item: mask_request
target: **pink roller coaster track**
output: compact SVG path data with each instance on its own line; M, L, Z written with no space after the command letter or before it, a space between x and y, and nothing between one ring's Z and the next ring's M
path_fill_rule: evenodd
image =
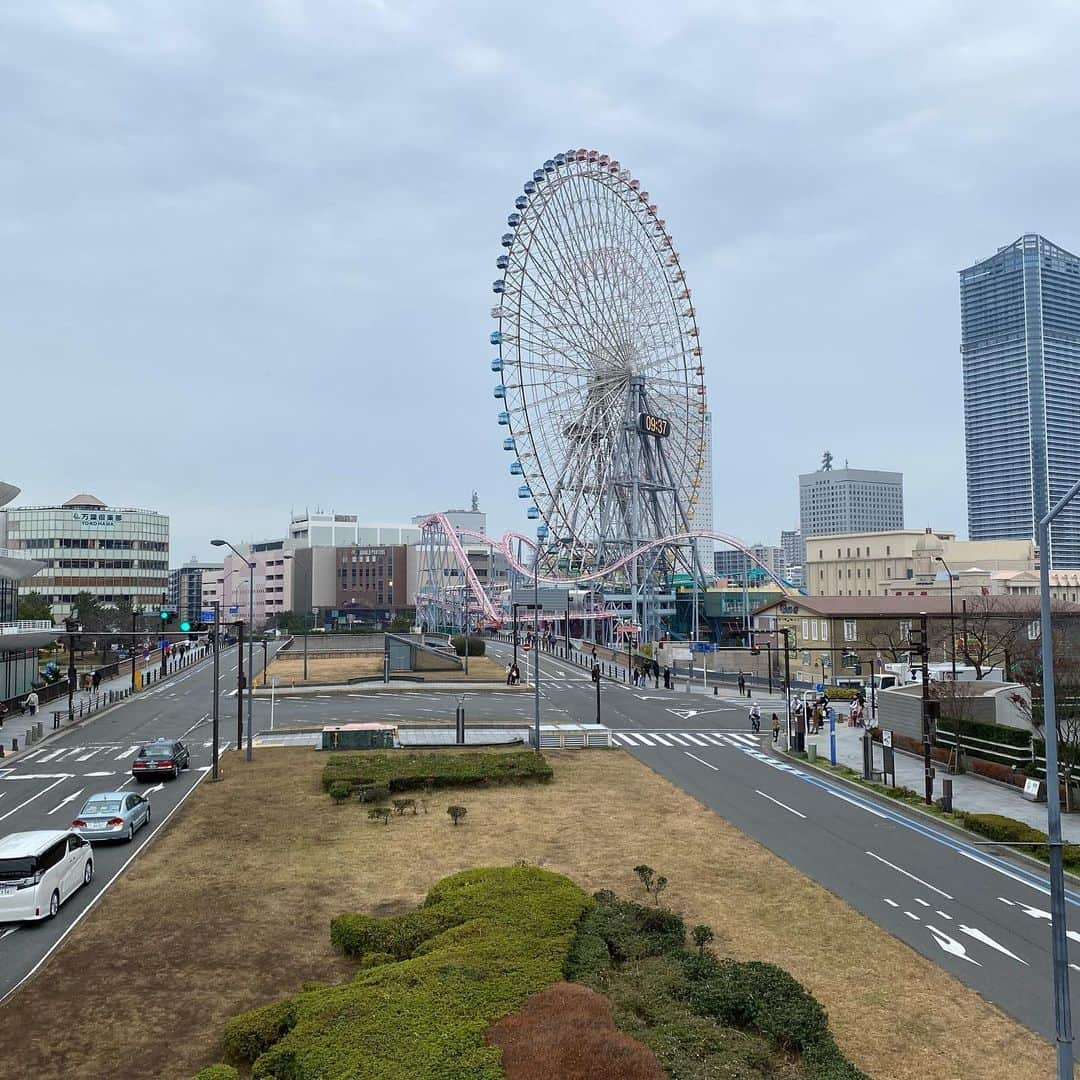
M474 597L478 597L486 616L496 622L501 622L501 615L477 579L460 540L461 535L500 549L510 565L519 573L527 577L533 576L533 568L520 562L512 552L515 540L535 552L537 542L523 534L513 532L506 533L497 541L477 532L456 529L443 514L434 514L421 521L421 526L438 526L445 537L448 545L465 576ZM573 578L541 575L538 581L546 585L574 585L603 578L655 548L691 540L695 538L719 541L743 553L786 593L786 583L767 567L738 539L723 533L704 530L691 530L678 532L647 542L615 561L600 569Z

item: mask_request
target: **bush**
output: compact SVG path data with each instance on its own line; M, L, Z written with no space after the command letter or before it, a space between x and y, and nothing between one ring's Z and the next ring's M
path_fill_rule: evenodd
M468 641L468 655L471 657L485 655L486 647L486 641L482 638L470 634ZM451 643L458 656L465 656L465 638L461 635L457 635L451 638Z
M1027 824L1001 815L961 812L956 815L966 828L989 839L1007 844L1011 843L1031 845L1018 849L1043 861L1049 862L1049 849L1046 845L1047 834ZM1080 845L1065 845L1062 852L1065 869L1080 870Z
M458 826L460 822L464 819L467 813L467 808L457 805L452 805L447 808L447 813L451 818L454 826Z
M331 922L331 937L337 947L356 956L383 953L412 958L368 967L344 985L304 993L230 1021L230 1051L252 1064L254 1080L320 1080L325 1077L363 1076L366 1080L437 1080L459 1076L477 1080L503 1080L498 1049L484 1045L483 1033L494 1020L517 1010L528 996L559 980L566 952L582 914L592 904L588 896L566 877L532 867L470 870L440 881L416 911L386 920L344 914Z
M549 782L553 775L551 767L543 756L530 750L503 752L458 751L438 752L376 752L336 753L327 760L322 773L322 785L327 792L335 782L347 782L350 791L360 791L370 786L387 792L383 799L402 792L489 784L539 782Z
M368 784L363 784L356 789L356 797L359 802L364 803L377 803L387 801L390 797L389 789L386 785ZM337 783L346 782L348 781L334 781Z
M346 801L349 797L351 792L351 785L346 781L335 781L329 785L328 792L333 801L339 803Z
M365 970L381 966L384 964L394 962L397 958L390 953L380 952L371 952L364 955L360 961L360 967Z
M226 1064L215 1064L202 1069L194 1078L194 1080L239 1080L239 1074L235 1068Z

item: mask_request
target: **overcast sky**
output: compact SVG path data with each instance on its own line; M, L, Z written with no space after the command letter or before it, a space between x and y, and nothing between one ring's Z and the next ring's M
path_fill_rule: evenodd
M386 522L465 503L475 488L493 531L525 525L496 422L487 339L494 263L508 210L534 168L567 146L597 147L630 167L659 204L694 292L715 426L716 527L754 542L797 524L797 473L815 468L824 449L856 466L904 471L907 526L966 529L957 270L1030 230L1077 248L1077 7L1069 3L816 2L551 2L526 5L425 0L152 0L105 2L15 0L0 9L0 84L4 113L0 171L1 478L23 487L22 504L51 503L88 490L110 503L154 507L172 516L173 563L211 554L208 538L255 539L285 533L290 511L325 508Z

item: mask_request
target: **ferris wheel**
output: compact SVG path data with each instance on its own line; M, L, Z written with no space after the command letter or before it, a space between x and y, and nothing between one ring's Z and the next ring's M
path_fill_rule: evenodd
M505 432L503 444L530 516L548 525L548 568L569 576L599 569L650 540L693 527L706 451L706 396L699 334L689 288L671 237L647 191L621 163L593 149L561 152L536 169L515 201L496 264L502 275L494 282L496 327L490 341L499 349L490 366L500 377L493 393L503 404L498 419Z

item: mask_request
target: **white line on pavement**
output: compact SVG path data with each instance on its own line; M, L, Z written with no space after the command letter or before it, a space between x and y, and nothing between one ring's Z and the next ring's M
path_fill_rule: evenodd
M59 811L64 806L74 801L85 789L78 789L77 791L66 797L56 806L47 812L49 816Z
M47 792L69 778L69 775L64 775L54 780L54 782L5 813L6 814L0 815L0 821L4 820ZM28 779L32 777L19 777L19 779Z
M955 898L949 894L918 877L906 870L887 860L871 851L867 851L866 854L885 865L891 868L912 880L928 888L934 892L948 900L954 900Z
M883 898L884 902L895 909L895 908L899 908L899 904L893 900L889 898Z
M830 788L826 788L829 794L873 815L883 819L887 819L887 815L874 809L867 805L850 798L843 794Z
M944 912L939 909L936 909L936 914L940 916L944 919L948 921L952 921L952 916Z
M806 820L806 815L800 812L758 789L755 789L756 793L791 813L802 819Z
M115 773L103 771L100 771L83 774L86 778L98 778L111 776Z
M102 747L95 747L88 752L74 759L78 762L82 762L87 760L92 757L102 749Z
M653 733L651 737L664 746L670 747L673 743L668 742L664 737L658 734Z
M120 760L129 756L139 749L137 744L130 747L116 756L114 760Z
M922 906L927 908L931 906L928 902L920 898L916 897L914 901Z
M1016 874L1011 873L1003 867L986 861L977 856L961 849L959 853L965 857L981 865L1045 895L1050 895L1049 888L1031 882Z
M957 926L958 931L1017 961L1025 966L1028 966L1026 961L1025 961L985 933L978 929L962 925Z
M684 733L684 737L693 744L702 747L708 747L709 743L702 739L688 733Z
M635 738L641 741L645 745L650 747L654 745L650 738L650 737L639 733L635 733Z
M38 764L50 761L66 752L66 748L62 748L50 752L39 760Z
M685 755L714 771L719 771L718 767L698 757L689 751L684 751Z
M906 910L904 912L905 915L914 921L921 921L918 915Z

